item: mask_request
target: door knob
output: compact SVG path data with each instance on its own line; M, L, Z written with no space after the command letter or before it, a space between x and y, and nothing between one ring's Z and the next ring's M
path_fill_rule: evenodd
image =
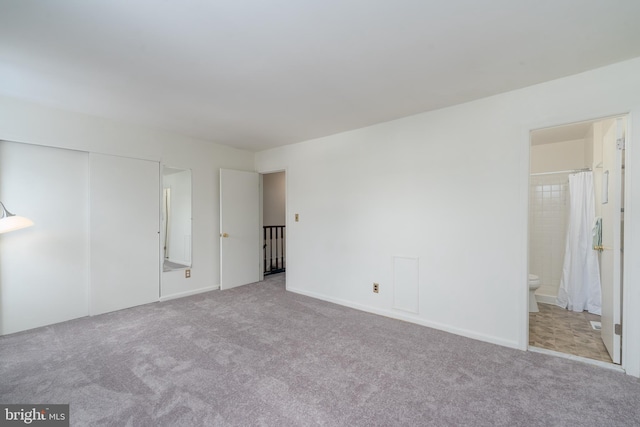
M221 237L226 238L230 237L229 236L228 233L223 233L222 232Z

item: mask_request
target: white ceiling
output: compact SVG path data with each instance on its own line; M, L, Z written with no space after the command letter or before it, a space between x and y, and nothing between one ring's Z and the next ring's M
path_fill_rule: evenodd
M0 0L0 93L62 108L152 126L249 150L258 150L302 141L476 99L640 56L640 0L156 0Z

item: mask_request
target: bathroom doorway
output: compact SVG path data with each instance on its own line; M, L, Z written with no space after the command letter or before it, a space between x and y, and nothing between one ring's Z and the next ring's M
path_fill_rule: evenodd
M530 141L529 242L529 346L544 351L557 352L607 363L621 364L621 328L623 248L624 222L624 160L627 117L619 116L531 131Z

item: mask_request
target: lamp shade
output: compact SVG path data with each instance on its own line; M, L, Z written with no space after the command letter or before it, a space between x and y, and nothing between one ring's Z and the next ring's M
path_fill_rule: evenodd
M0 219L0 234L28 227L33 225L35 223L29 219L21 216L13 215Z
M34 224L30 219L20 216L15 215L8 211L2 202L0 202L0 234L28 227Z

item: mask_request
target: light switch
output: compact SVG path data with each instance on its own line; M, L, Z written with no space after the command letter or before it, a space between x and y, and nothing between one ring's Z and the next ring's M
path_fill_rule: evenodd
M299 215L297 212L295 215L295 222L299 222Z

